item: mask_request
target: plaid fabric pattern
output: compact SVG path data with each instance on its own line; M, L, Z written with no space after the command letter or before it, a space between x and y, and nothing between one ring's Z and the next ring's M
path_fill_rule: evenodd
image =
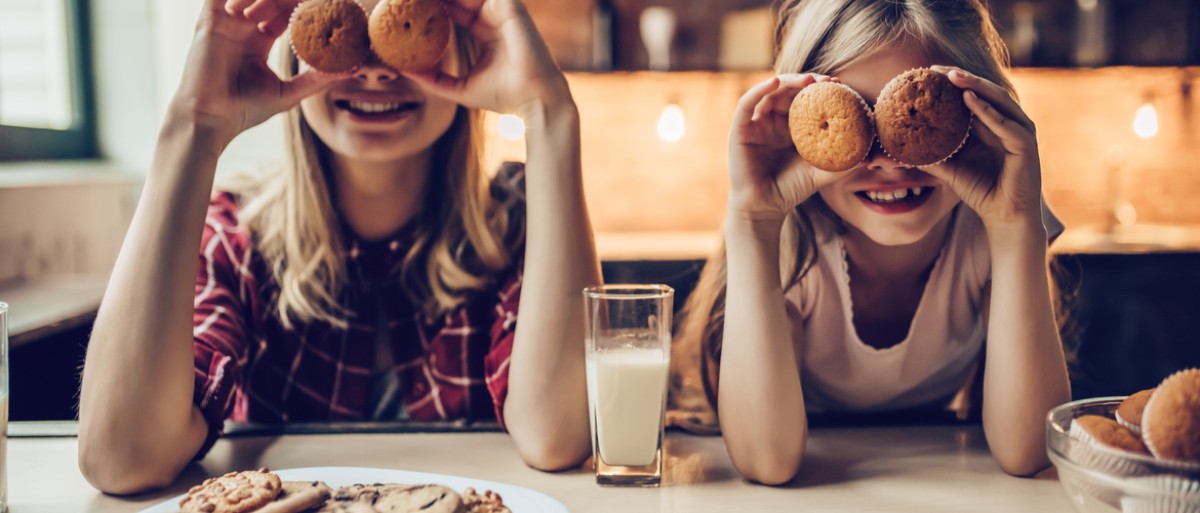
M264 422L367 420L373 407L370 402L378 329L386 330L392 353L393 367L404 393L403 404L411 420L494 418L501 421L521 286L521 260L495 277L490 288L472 293L461 306L432 320L408 299L394 270L413 241L412 230L406 230L387 240L370 242L358 239L343 227L349 283L341 293L341 304L349 314L349 326L343 329L319 322L295 325L291 331L283 328L271 309L280 288L255 250L250 235L236 223L237 199L227 192L214 197L208 211L198 265L194 305L195 402L209 424L209 437L197 457L202 457L221 434L224 420ZM524 174L503 173L497 179L519 184Z

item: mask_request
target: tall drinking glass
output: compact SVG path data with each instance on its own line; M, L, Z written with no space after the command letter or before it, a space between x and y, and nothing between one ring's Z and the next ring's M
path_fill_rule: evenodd
M8 379L8 338L7 315L8 305L0 301L0 513L8 512L7 489L6 453L7 435L8 405L9 386Z
M656 486L660 485L663 468L663 435L672 321L673 289L664 285L603 285L584 288L586 332L586 368L594 466L598 484L609 486Z

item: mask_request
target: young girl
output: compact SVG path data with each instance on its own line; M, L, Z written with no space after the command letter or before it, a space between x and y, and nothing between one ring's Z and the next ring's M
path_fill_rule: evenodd
M581 186L577 111L563 76L555 66L520 0L446 0L457 32L438 72L405 76L373 59L348 74L326 75L308 70L289 54L282 79L265 65L270 47L284 31L297 0L207 0L188 59L185 76L162 126L150 174L97 320L84 369L80 409L80 467L89 481L104 492L131 493L167 484L214 443L226 418L264 422L382 419L425 420L495 418L506 427L524 461L543 470L577 465L589 452L580 289L601 279ZM288 113L288 162L285 169L236 194L222 193L210 198L217 159L235 135L281 112ZM479 164L480 109L520 114L527 126L528 166L505 168L488 186Z
M976 365L983 360L983 427L992 453L1003 470L1014 475L1032 474L1046 465L1042 420L1049 409L1070 397L1064 356L1056 326L1047 271L1047 228L1041 216L1039 160L1034 126L1016 102L1005 74L1006 52L980 0L793 0L782 3L777 19L778 75L751 88L741 99L732 124L729 143L731 187L725 226L725 252L707 265L680 331L680 343L699 347L703 382L716 409L733 464L747 479L768 484L785 483L797 473L806 445L808 411L864 412L944 406L968 383ZM789 137L787 110L796 93L813 82L836 80L853 88L872 104L884 85L896 75L921 66L948 74L975 117L968 145L946 162L917 169L897 163L876 147L855 169L838 174L817 170L800 160Z

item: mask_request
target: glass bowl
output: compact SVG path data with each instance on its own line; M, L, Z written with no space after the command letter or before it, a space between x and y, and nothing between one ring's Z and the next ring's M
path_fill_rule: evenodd
M1200 513L1200 464L1172 462L1076 440L1068 434L1075 418L1085 415L1100 415L1111 419L1124 397L1104 397L1066 403L1052 410L1047 417L1046 435L1048 455L1057 469L1060 482L1075 510L1085 513Z

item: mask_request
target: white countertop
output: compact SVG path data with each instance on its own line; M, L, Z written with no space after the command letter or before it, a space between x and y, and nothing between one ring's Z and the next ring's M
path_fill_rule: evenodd
M980 427L918 426L870 428L826 428L813 430L802 473L790 487L754 486L739 478L730 463L720 438L669 433L666 486L655 489L618 489L597 487L590 472L582 470L546 474L523 466L506 434L494 433L287 435L279 437L251 437L221 440L201 465L192 465L170 489L127 499L103 495L85 483L76 466L76 438L10 438L8 452L10 506L12 513L89 511L100 513L136 512L180 493L209 475L264 466L276 469L322 466L382 467L454 475L503 482L544 492L565 504L571 512L673 512L786 511L1000 513L1066 513L1072 509L1052 470L1044 478L1026 479L1006 476L989 456Z

